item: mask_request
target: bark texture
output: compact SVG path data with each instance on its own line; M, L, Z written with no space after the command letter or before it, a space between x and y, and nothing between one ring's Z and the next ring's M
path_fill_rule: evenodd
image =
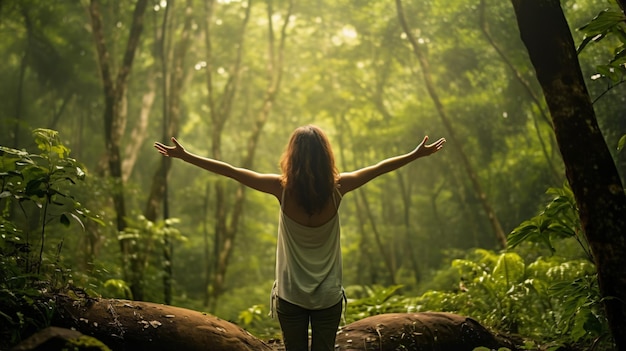
M579 215L597 267L599 285L611 330L619 350L626 350L626 303L626 276L622 273L626 263L626 197L614 161L598 126L593 106L583 79L572 36L558 0L512 0L522 39L526 47L540 83L553 120L554 130L566 170L566 176L575 196L579 210Z

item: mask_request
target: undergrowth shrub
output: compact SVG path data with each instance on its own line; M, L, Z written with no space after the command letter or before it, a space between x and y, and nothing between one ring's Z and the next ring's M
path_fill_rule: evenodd
M74 196L70 191L73 185L84 179L85 173L81 164L69 156L70 150L62 144L56 131L45 129L35 129L32 135L40 153L31 153L27 151L0 146L0 326L0 349L4 349L32 333L49 325L55 310L54 301L49 294L67 284L67 269L60 267L59 258L63 241L59 242L50 254L46 249L46 237L51 228L67 228L73 220L83 228L85 219L101 222L86 209Z

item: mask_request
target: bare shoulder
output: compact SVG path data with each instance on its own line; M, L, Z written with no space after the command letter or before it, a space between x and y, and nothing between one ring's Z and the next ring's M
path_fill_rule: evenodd
M339 175L338 184L338 190L342 196L358 187L358 181L357 183L358 177L356 172L343 172Z
M281 181L281 176L277 174L262 174L261 176L263 185L263 189L258 189L269 194L273 195L280 201L281 195L282 197L283 187Z

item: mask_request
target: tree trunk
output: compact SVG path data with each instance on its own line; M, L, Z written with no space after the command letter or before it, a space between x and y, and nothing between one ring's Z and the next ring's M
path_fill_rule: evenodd
M141 34L143 30L143 19L148 0L138 0L135 6L129 37L126 46L122 63L115 79L112 71L110 54L107 48L98 0L91 0L89 10L92 26L92 34L94 38L102 81L105 105L103 119L104 123L105 139L109 173L117 185L112 194L113 201L116 213L116 227L119 232L126 228L125 220L126 212L124 198L124 187L120 147L124 124L123 106L128 80ZM126 240L120 240L120 249L122 254L125 274L128 274L127 256L129 246ZM136 289L133 293L141 296L132 295L137 299L141 299L142 290L137 288L138 281L130 281L131 290Z
M156 78L154 74L152 74L147 78L146 85L148 89L143 95L140 112L139 113L139 119L137 123L130 134L129 142L124 149L125 158L122 162L122 167L123 181L126 183L132 174L135 165L139 157L139 154L146 140L147 134L146 132L149 124L151 111L156 97Z
M283 56L286 37L286 30L290 20L293 6L293 0L290 1L288 11L283 18L285 18L281 29L278 45L274 36L273 21L272 17L274 13L271 0L267 4L269 41L268 81L264 97L257 115L256 120L248 140L246 152L242 164L243 168L252 168L257 146L262 130L268 119L282 79L283 61ZM230 218L226 219L226 211L223 199L223 187L219 186L216 190L217 195L216 222L216 233L215 248L216 256L213 282L211 291L210 310L214 311L219 297L223 292L228 264L233 251L239 223L242 215L246 188L241 184L236 192L235 198ZM229 102L223 106L227 109L220 109L221 115L213 118L222 125L229 116L231 103L235 93L234 86L229 89L225 88L224 96ZM213 141L214 145L215 157L219 156L220 145L215 142L220 140L220 135L216 135ZM242 32L237 62L240 62L245 30ZM245 28L249 18L251 5L249 3L244 24ZM238 76L239 68L237 63L236 70Z
M397 174L398 182L401 192L401 197L403 205L403 222L405 238L403 242L405 251L408 256L411 266L416 285L420 283L421 279L421 270L414 247L412 238L414 233L413 226L411 222L411 210L412 206L411 191L411 187L412 183L409 181L405 181L402 172L398 171Z
M158 39L159 51L159 56L161 60L162 80L162 94L163 104L162 108L163 122L162 139L166 141L169 137L177 135L180 121L180 101L183 88L183 83L186 78L186 72L183 67L190 42L190 35L192 23L192 7L191 0L187 0L184 10L184 21L180 39L171 50L170 47L170 34L175 32L170 25L170 15L174 8L174 2L170 1L164 12L163 20ZM163 204L163 220L170 218L167 190L167 179L171 166L171 160L163 157L159 167L155 172L150 193L144 214L149 221L156 221L159 205ZM172 298L172 276L173 244L166 234L162 248L163 284L164 304L171 304Z
M363 215L364 212L361 207L357 193L353 197L355 212L357 219L359 237L356 264L356 276L355 280L356 284L370 285L377 281L378 269L373 267L371 258L373 254L370 250L372 246L369 241L369 236L365 226L366 220ZM355 140L349 123L345 120L345 112L339 114L335 122L337 129L345 132L337 134L338 147L341 157L341 169L346 170L349 168L346 162L347 158L345 154L346 149L343 136L348 134L350 139ZM354 159L360 159L359 154L361 150L353 150L355 155ZM352 167L356 169L358 167Z
M24 96L25 77L28 65L28 61L30 60L32 41L32 23L25 7L22 7L22 14L24 18L24 22L28 33L26 46L22 57L20 63L15 103L15 115L13 123L14 122L12 147L15 149L19 149L20 140L19 138L22 115L22 108Z
M583 79L572 36L558 0L512 0L523 42L526 46L552 116L555 134L565 165L567 179L574 193L579 209L579 215L597 267L599 286L612 333L619 350L626 350L626 302L626 276L622 273L626 262L626 196L612 157L598 126L593 106Z
M388 272L389 276L389 285L395 285L396 283L395 278L396 268L393 262L393 255L389 253L385 246L382 238L378 229L377 230L376 221L370 208L368 199L363 189L357 189L356 194L361 201L360 202L359 211L365 213L366 217L370 224L374 238L378 248L381 258L383 259L384 265ZM392 251L392 248L388 249Z
M219 102L213 87L212 44L212 28L215 0L205 1L205 39L207 63L206 72L207 76L208 100L211 122L211 144L212 158L221 160L221 139L224 126L230 116L232 104L236 94L240 77L240 70L243 53L245 35L250 16L251 6L250 1L246 7L245 16L242 23L240 35L236 45L238 49L233 65L230 71L229 78L223 90ZM213 275L211 279L211 287L208 304L209 311L215 311L217 304L217 298L222 292L225 268L218 268L229 259L232 240L226 240L227 236L233 237L234 233L227 233L227 210L224 200L224 185L218 181L215 185L215 202L214 213L215 219L213 261L214 267L210 270ZM225 256L221 253L226 250Z
M210 298L210 294L208 288L210 286L211 280L213 263L210 252L210 236L207 217L209 213L210 193L210 184L207 184L206 187L203 202L203 212L205 218L202 224L203 228L204 250L204 283L203 306L205 307L209 306ZM215 243L213 245L215 248Z
M400 0L396 0L397 11L400 22L405 33L420 64L426 87L429 94L448 133L446 137L457 150L463 164L479 200L489 220L498 243L501 248L506 248L506 237L496 214L486 196L478 179L478 175L473 168L460 142L457 137L451 122L440 100L431 77L428 60L419 45L407 23L402 5Z

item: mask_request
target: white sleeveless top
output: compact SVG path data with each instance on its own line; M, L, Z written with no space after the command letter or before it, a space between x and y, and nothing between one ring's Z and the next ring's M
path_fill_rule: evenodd
M272 293L272 307L275 307L274 301L277 296L291 303L307 309L323 309L331 307L341 301L344 296L342 286L342 261L340 243L340 225L338 212L326 223L317 227L310 227L297 223L284 214L282 207L284 200L284 190L279 220L276 259L276 268L275 275L276 279ZM332 199L338 207L334 194Z

